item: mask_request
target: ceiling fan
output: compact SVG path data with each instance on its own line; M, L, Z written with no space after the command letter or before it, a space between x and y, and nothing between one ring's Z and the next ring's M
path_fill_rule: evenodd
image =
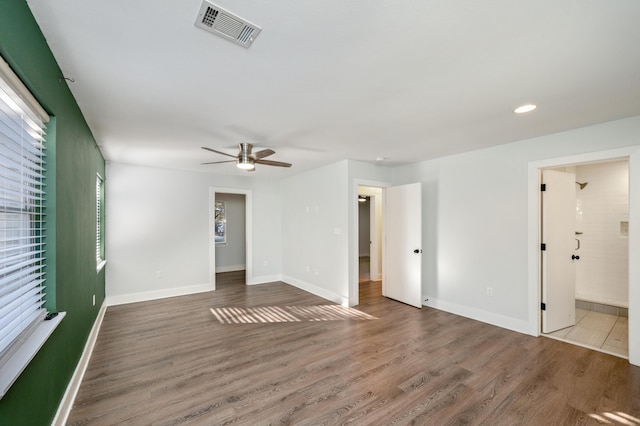
M206 147L202 147L202 149L222 155L234 158L234 160L230 160L210 162L202 163L203 165L235 162L238 168L249 171L255 171L255 164L258 164L281 167L292 167L290 163L268 160L263 159L276 153L270 149L266 149L253 153L252 152L253 145L249 143L241 143L237 146L239 147L239 152L237 155L233 155Z

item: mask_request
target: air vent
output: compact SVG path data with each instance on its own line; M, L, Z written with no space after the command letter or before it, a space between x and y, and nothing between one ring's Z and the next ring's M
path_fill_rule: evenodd
M202 4L198 15L195 22L195 26L215 34L242 46L248 48L252 43L261 31L261 28L250 22L237 16L218 6L205 0Z

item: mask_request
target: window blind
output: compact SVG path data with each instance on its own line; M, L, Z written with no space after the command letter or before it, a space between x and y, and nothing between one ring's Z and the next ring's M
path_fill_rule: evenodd
M4 61L0 60L0 368L46 314L44 307L45 259L46 236L45 231L45 184L43 174L45 170L44 149L45 124L49 118Z
M104 257L103 253L104 251L103 247L104 223L103 217L104 213L103 201L104 197L103 192L103 188L104 182L101 176L98 174L96 178L96 262L98 266L103 262Z

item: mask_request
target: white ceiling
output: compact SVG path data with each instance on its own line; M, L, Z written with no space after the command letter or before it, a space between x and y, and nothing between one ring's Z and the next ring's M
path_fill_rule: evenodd
M133 1L129 0L27 0L65 76L76 80L69 85L107 161L209 172L247 174L230 163L204 166L199 163L226 159L199 148L205 146L235 154L237 142L249 142L278 152L268 159L295 163L291 169L261 166L252 176L286 176L347 158L371 162L383 156L387 165L404 164L514 141L640 114L640 2L636 0L390 0L312 1L218 0L214 3L262 27L262 31L249 50L193 26L202 0ZM538 109L524 116L511 112L518 104L537 103Z

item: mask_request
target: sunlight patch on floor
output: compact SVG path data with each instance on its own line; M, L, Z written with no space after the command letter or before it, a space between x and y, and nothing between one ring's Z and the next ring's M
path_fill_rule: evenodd
M310 306L289 306L281 307L275 306L253 307L237 307L209 308L212 313L220 323L224 324L257 323L274 323L291 322L314 321L331 321L351 319L362 320L372 320L377 318L355 309L336 305L312 305Z
M613 413L609 412L607 412L600 414L590 414L589 416L597 420L598 422L606 424L619 424L632 426L636 425L640 425L640 419L625 413L621 412L617 412Z

